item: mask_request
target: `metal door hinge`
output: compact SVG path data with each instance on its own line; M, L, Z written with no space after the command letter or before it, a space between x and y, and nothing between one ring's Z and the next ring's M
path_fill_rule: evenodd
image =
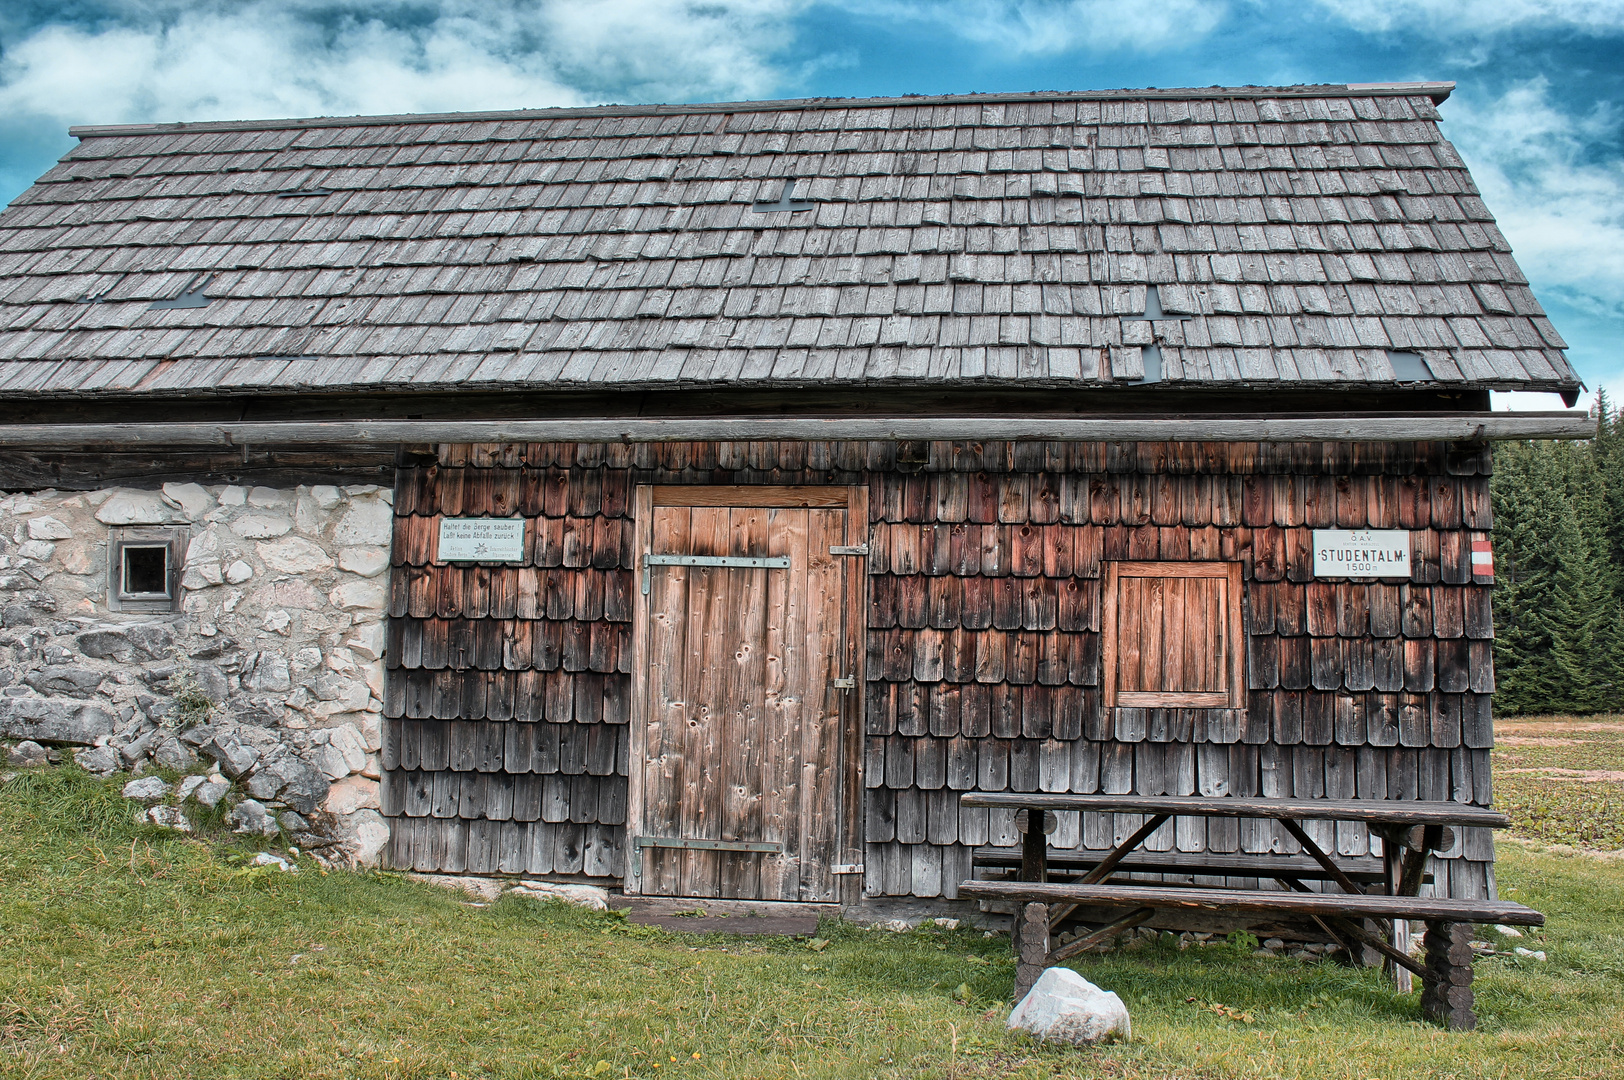
M849 676L847 677L838 677L833 680L833 686L838 689L856 689L856 681L855 677Z
M870 552L867 544L859 545L833 545L828 548L830 554L835 555L868 556Z
M831 872L836 875L857 874L863 874L866 866L862 863L855 863L853 864L834 864L831 869Z
M783 853L784 847L783 843L730 841L696 838L675 838L641 836L632 838L633 850L648 848L672 848L676 849L776 853Z
M643 557L642 594L647 595L650 591L649 567L654 566L686 566L736 568L788 569L792 566L790 556L760 557L719 556L669 554L647 554Z

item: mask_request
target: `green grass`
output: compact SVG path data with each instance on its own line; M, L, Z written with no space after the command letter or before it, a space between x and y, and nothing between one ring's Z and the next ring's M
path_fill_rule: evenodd
M1452 1035L1419 1020L1415 996L1398 997L1376 972L1256 957L1227 946L1178 950L1169 939L1078 961L1077 970L1127 999L1135 1024L1133 1043L1092 1051L1038 1047L1004 1033L999 1012L1014 973L1006 942L969 931L887 934L826 922L822 950L795 941L670 934L575 909L509 897L490 907L469 906L460 895L385 874L322 873L306 859L297 876L243 866L242 849L143 828L112 784L66 768L24 773L0 787L0 1075L31 1078L198 1077L202 1078L769 1077L1322 1077L1334 1080L1404 1077L1599 1077L1619 1075L1624 1055L1624 867L1613 861L1506 845L1499 877L1507 894L1548 912L1550 929L1527 942L1550 953L1547 963L1496 958L1479 964L1480 1032Z
M1493 760L1496 805L1511 815L1513 835L1545 842L1614 851L1624 849L1624 716L1614 714L1588 717L1549 716L1506 718L1496 721L1497 739Z

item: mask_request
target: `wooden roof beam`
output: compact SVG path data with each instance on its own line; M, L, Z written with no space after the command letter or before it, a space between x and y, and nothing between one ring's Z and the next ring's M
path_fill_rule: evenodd
M0 425L0 448L267 447L322 445L494 442L619 442L795 440L1214 441L1422 441L1584 439L1596 437L1597 421L1584 413L1520 413L1370 417L1279 418L1266 416L1109 418L927 417L782 417L560 418L517 420L365 420Z

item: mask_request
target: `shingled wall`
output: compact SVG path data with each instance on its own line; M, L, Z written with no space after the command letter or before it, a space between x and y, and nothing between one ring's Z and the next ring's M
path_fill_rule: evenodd
M772 443L443 446L437 462L401 469L397 483L385 712L383 810L394 826L388 861L419 870L622 876L634 578L630 505L635 484L868 484L871 510L865 763L868 895L954 896L975 844L1017 845L1010 814L957 807L962 790L1447 799L1488 805L1492 675L1490 588L1473 579L1469 544L1491 528L1486 448L1440 444ZM1247 710L1102 710L1099 695L1099 564L1116 559L1241 561L1245 569L1249 698ZM1415 569L1408 584L1312 581L1311 528L1409 528ZM431 565L438 516L514 516L534 520L523 568ZM1177 820L1150 839L1149 850L1295 852L1296 844L1269 822ZM1438 890L1471 897L1492 888L1492 838L1465 829L1435 864ZM1061 815L1056 845L1102 849L1139 825L1139 817ZM1364 826L1309 826L1346 856L1372 851Z

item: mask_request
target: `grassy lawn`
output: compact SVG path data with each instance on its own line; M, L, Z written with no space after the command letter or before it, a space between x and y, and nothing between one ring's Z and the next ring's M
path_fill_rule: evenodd
M1453 1035L1418 1020L1415 996L1398 997L1375 972L1254 956L1227 945L1179 951L1170 938L1077 961L1081 973L1126 998L1136 1026L1133 1043L1092 1051L1040 1048L1004 1033L999 1013L1014 974L1006 941L968 931L891 934L826 922L821 949L795 941L667 934L599 914L509 897L489 907L471 906L459 895L386 874L323 874L306 859L297 875L244 865L249 848L214 845L141 826L114 784L62 769L25 772L0 787L0 1076L76 1078L511 1077L1326 1077L1599 1077L1624 1073L1624 862L1507 843L1499 875L1506 894L1547 912L1552 926L1523 942L1550 954L1547 962L1496 957L1478 964L1480 1032Z

